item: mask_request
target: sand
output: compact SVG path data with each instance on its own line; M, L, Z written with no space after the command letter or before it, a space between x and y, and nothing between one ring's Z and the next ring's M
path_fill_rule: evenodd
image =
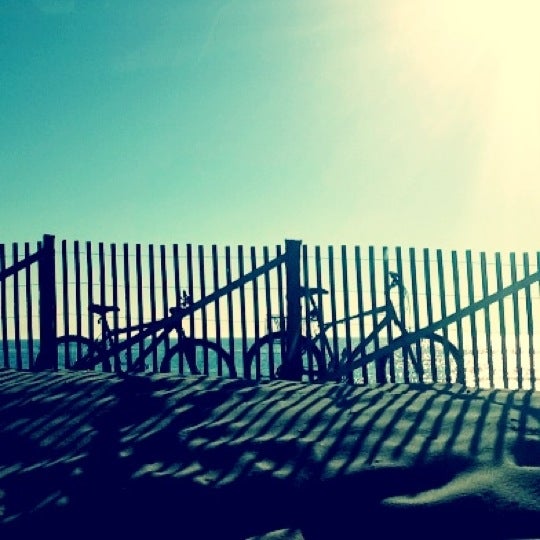
M314 385L281 381L258 384L249 381L198 377L184 378L160 375L120 376L92 373L31 373L0 369L0 538L24 538L37 534L53 539L110 538L286 538L290 539L389 538L540 538L540 394L529 391L477 390L454 385L391 384L367 387L332 384Z

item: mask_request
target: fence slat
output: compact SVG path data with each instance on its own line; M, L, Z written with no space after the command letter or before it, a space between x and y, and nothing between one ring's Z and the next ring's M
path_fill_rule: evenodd
M205 267L205 260L204 247L199 244L198 249L199 277L200 291L200 298L205 298L206 294ZM201 309L201 327L203 340L208 338L207 315L207 306L203 306ZM208 375L209 372L209 363L208 352L205 348L204 352L203 363L203 372Z
M528 364L530 388L534 389L535 370L534 363L534 334L533 313L532 306L531 287L529 286L525 288L525 303L527 326L528 356L529 362ZM523 253L523 266L524 276L526 277L530 276L530 265L528 253Z
M124 299L125 311L124 318L126 327L129 328L132 323L131 285L130 260L129 245L125 243L123 245L123 265L124 293ZM134 360L131 347L126 350L126 361L128 369L131 369ZM130 339L132 334L129 330L126 333L126 339Z
M143 283L142 258L142 248L140 244L136 244L135 249L135 277L136 281L137 303L137 308L138 324L142 325L144 321L144 310ZM138 357L142 356L144 349L144 341L141 339L138 344ZM135 358L133 362L138 362Z
M86 257L87 279L87 309L93 302L93 276L92 253L92 249L91 242L86 242ZM88 313L88 331L90 339L94 340L94 328L92 316Z
M148 261L149 283L150 318L150 322L155 322L157 319L156 292L155 275L155 256L153 243L148 245ZM153 372L158 372L158 351L156 347L152 351L152 368ZM155 331L150 337L155 340L156 335Z
M513 318L514 340L514 351L516 364L517 378L517 382L518 388L522 388L523 384L522 361L522 357L520 333L519 299L517 291L512 293ZM515 253L510 253L510 262L511 282L513 283L517 282L517 277L516 258Z
M160 245L160 264L161 286L161 300L162 312L164 316L169 316L168 290L167 260L167 251L165 245ZM168 334L165 338L163 343L164 343L165 352L169 350L170 346L170 335Z
M63 334L70 334L70 324L69 315L70 311L69 294L69 267L68 254L67 241L63 240L61 243L61 273L62 287L63 327L60 333Z
M34 347L33 338L34 340L33 331L33 305L32 282L32 266L28 265L25 269L25 281L26 303L26 311L27 309L26 317L27 321L26 330L27 334L28 362L28 366L31 371L34 367ZM27 241L24 245L24 256L26 260L30 255L30 245Z
M506 328L504 306L504 301L502 298L498 301L499 311L499 321L500 339L502 359L502 371L504 388L508 388L508 375L507 366L508 362L506 340ZM501 291L503 287L502 270L502 266L500 253L496 253L495 260L497 287L497 291Z
M366 337L365 318L361 314L365 311L363 295L364 285L362 267L362 254L360 246L355 246L354 252L355 268L355 275L357 287L357 306L359 315L358 320L358 326L359 340L361 341ZM361 370L362 382L367 384L368 380L368 375L367 366L362 366Z
M22 370L22 356L20 330L20 306L19 273L17 272L13 277L13 310L14 318L13 322L14 332L14 343L16 367L18 370ZM14 265L18 265L19 259L18 244L13 242L12 247L12 258Z
M486 305L483 310L484 314L484 327L487 359L489 384L492 389L494 385L493 350L492 339L490 309L489 305ZM480 259L482 280L482 296L484 300L488 297L488 283L487 262L486 255L483 251L480 255Z
M477 386L479 383L479 362L478 349L477 336L476 313L472 312L470 316L470 329L472 349L474 380ZM466 262L467 284L469 306L473 304L475 300L474 289L474 283L472 261L472 254L470 250L466 250Z
M242 283L239 288L240 315L241 341L241 349L242 357L245 357L247 352L247 340L246 303L245 284ZM244 255L243 246L238 246L237 250L238 262L238 273L240 280L245 276L244 267Z
M235 337L234 324L234 313L232 292L228 290L226 298L228 321L229 343L229 351L232 357L234 357L235 351L235 345L234 341ZM230 246L226 246L225 251L225 262L226 284L230 285L232 281L232 273L231 250Z
M212 259L212 282L214 291L219 290L219 263L218 250L216 245L212 245L211 251ZM215 321L215 333L216 341L219 346L222 346L221 324L219 324L221 320L220 299L216 298L213 303L214 307ZM223 373L223 366L221 361L218 367L218 374L220 377ZM244 373L245 375L246 368L244 364Z

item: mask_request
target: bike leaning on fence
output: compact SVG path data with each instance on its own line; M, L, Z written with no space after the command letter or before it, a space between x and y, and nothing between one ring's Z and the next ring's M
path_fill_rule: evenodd
M324 322L321 299L328 291L322 288L306 288L304 292L309 330L305 335L294 336L293 346L301 357L302 367L302 377L312 381L331 381L358 382L357 370L362 370L365 378L370 363L373 367L372 377L378 382L401 380L408 382L449 382L464 383L464 361L460 350L444 336L431 332L420 331L410 332L404 321L404 316L399 315L392 300L391 291L397 289L402 307L407 293L398 273L387 271L384 305L330 323ZM267 378L288 378L291 373L285 373L285 366L292 365L285 360L290 356L286 331L280 329L257 339L247 352L246 365L249 374L254 375L256 379ZM341 348L333 338L337 333L337 327L354 319L370 317L374 320L372 332L354 346ZM400 365L403 377L395 377ZM264 373L264 366L268 366L268 371ZM316 328L311 331L312 323Z
M156 358L160 372L168 372L183 373L187 370L191 375L209 374L210 366L214 367L213 373L219 375L223 374L233 377L238 376L232 356L217 343L212 341L188 336L182 326L183 319L191 313L189 297L184 293L179 306L170 309L170 315L160 320L130 326L123 328L114 328L109 325L107 314L120 311L118 307L95 304L89 306L89 314L97 316L102 329L101 335L96 339L78 335L65 335L57 339L58 364L60 368L79 370L87 370L101 367L101 371L130 372L142 372L147 370L146 359L151 355ZM177 341L173 344L170 335L173 331L177 333ZM162 358L158 359L159 354L164 349ZM125 340L120 337L127 334ZM223 366L227 370L222 374Z

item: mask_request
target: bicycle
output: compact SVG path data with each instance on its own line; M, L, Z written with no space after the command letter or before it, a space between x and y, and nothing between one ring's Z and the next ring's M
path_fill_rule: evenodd
M90 304L89 313L98 317L98 322L102 327L101 337L94 339L79 335L66 335L58 338L56 342L59 366L74 370L94 370L99 364L104 372L142 372L147 370L146 359L150 354L157 355L158 347L167 342L170 333L175 331L178 335L177 343L165 347L165 353L159 367L161 373L179 372L184 373L185 362L191 375L209 374L209 365L214 365L218 375L222 374L223 365L227 367L229 377L237 377L236 367L230 354L217 343L208 340L187 336L182 326L182 319L193 312L189 309L191 301L184 290L179 306L169 309L171 315L160 320L130 326L123 328L112 328L107 319L107 314L118 312L120 307L113 305ZM139 347L139 355L133 358L134 353L132 349ZM129 334L125 340L120 339L121 334ZM202 360L202 371L198 365ZM150 344L144 344L149 338Z
M365 380L369 363L374 365L376 381L380 383L395 379L395 366L402 361L404 382L438 382L441 369L447 382L464 383L464 361L459 349L444 336L431 332L418 331L410 332L395 307L390 293L393 288L398 289L401 304L405 299L407 292L398 273L388 271L384 305L328 323L324 321L320 304L323 295L328 294L326 289L318 287L304 289L307 325L316 324L316 332L295 336L293 346L303 359L301 377L313 382L337 381L354 383L358 381L354 376L355 371L361 369ZM247 372L250 376L255 366L255 378L286 378L289 354L287 343L287 333L280 328L256 340L247 353L246 360ZM338 326L354 319L369 317L375 318L381 315L382 319L375 323L372 331L355 346L350 348L345 347L341 350L331 343L328 333L332 329L336 332ZM267 359L268 375L262 373L263 359ZM395 337L391 332L392 325L398 328L399 336ZM380 348L378 340L388 342Z

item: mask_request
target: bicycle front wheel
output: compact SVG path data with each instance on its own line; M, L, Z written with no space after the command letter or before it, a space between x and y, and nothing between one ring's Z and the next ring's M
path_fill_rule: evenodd
M194 338L183 338L176 344L167 351L160 366L160 373L173 373L199 375L227 376L233 378L237 378L237 371L233 360L230 354L226 351L217 343L202 339Z
M257 379L273 379L277 378L284 359L287 357L287 337L286 332L273 332L257 340L248 350L246 358L247 376ZM300 336L298 344L302 358L302 380L307 380L313 382L322 382L326 380L327 371L323 353L305 336Z
M443 336L432 333L415 340L410 346L405 348L405 372L409 371L409 381L414 382L433 383L440 382L465 384L463 357L458 348ZM399 350L399 354L403 355L403 350Z
M88 338L82 336L70 335L66 335L57 339L56 343L58 360L58 365L60 369L78 370L93 369L97 364L98 354L98 350L95 342ZM106 371L106 367L103 369Z

